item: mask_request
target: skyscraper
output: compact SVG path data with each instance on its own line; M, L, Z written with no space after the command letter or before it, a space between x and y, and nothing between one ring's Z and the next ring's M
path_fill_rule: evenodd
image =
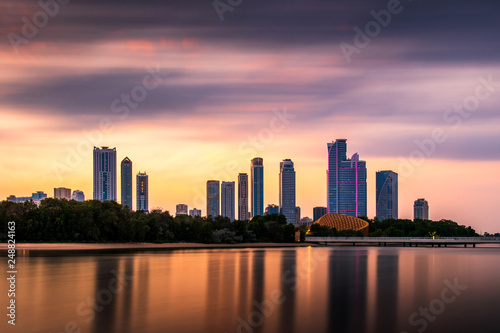
M85 200L85 196L83 191L78 190L74 190L72 194L72 199L79 202L84 202Z
M359 156L356 152L351 159L347 159L347 153L346 139L337 139L336 142L327 143L328 153L327 190L327 203L328 213L336 213L343 214L355 217L362 216L367 216L367 185L366 181L367 175L366 162L359 160Z
M377 218L381 221L388 219L398 219L398 174L389 170L384 171L380 171L376 172L376 214Z
M137 207L136 211L142 210L146 212L150 211L149 210L149 205L148 194L149 190L148 185L148 176L145 171L144 173L139 172L136 177L136 182L137 190L136 197Z
M248 174L244 173L239 173L238 178L238 219L241 220L245 220L249 219L248 212Z
M207 181L207 217L210 216L214 218L220 215L219 210L219 188L220 182L215 180L211 180Z
M296 199L296 179L294 167L294 163L289 159L285 159L280 163L279 184L279 201L280 213L286 217L287 223L291 223L295 225L299 223L299 221L296 221L295 215Z
M71 189L61 187L59 188L54 188L54 198L57 199L62 199L71 200Z
M421 199L417 199L414 203L414 219L418 219L427 220L429 219L429 207L428 202L423 198L419 198Z
M132 196L133 198L132 191L132 161L126 156L121 162L121 203L123 206L127 206L132 210Z
M104 146L100 148L94 147L93 154L93 172L94 170L93 179L93 199L103 201L112 200L116 201L117 196L116 173L116 148L109 149L111 148Z
M263 216L264 210L264 202L263 198L264 194L263 163L263 159L258 157L251 160L251 187L252 191L251 196L251 212L253 217L258 215Z
M313 210L313 222L317 221L320 218L324 215L326 215L328 212L326 207L314 207Z
M230 218L231 221L234 221L235 217L235 181L231 182L222 182L221 187L221 214L222 216Z

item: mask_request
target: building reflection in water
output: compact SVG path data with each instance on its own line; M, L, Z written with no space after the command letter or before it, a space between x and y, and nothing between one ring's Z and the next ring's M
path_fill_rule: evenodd
M366 289L367 259L366 250L358 249L354 252L350 251L336 250L331 251L328 263L328 332L364 332L365 327L366 309Z

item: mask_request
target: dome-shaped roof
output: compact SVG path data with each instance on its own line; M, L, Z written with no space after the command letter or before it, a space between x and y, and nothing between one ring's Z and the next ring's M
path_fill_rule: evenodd
M338 231L343 230L349 230L360 231L366 236L368 236L368 230L369 226L368 222L358 218L346 215L333 213L329 213L324 215L314 223L319 224L323 226L328 226L328 227L337 229Z

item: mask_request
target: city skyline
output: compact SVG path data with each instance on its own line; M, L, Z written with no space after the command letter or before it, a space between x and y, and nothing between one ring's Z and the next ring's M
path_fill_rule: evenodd
M149 211L149 205L148 200L149 194L148 177L146 173L139 172L137 175L137 179L141 176L145 177L146 181L143 185L145 184L146 192L142 190L144 186L140 187L139 185L139 181L137 181L137 198L139 198L139 192L141 192L141 203L137 202L137 210L139 210L139 206L146 207L145 211ZM217 206L218 216L226 216L223 211L222 204L222 188L221 183L227 184L232 183L234 188L233 187L233 192L236 196L235 181L230 182L222 181L207 181L207 191L208 189L208 183L218 183L220 187L217 194L217 199L219 200L219 204ZM94 146L94 158L96 155L96 150L98 153L104 152L106 153L111 152L111 158L116 157L116 147L111 149L110 150L108 146L104 146L100 148ZM396 193L395 197L398 202L397 178L397 174L392 171L376 171L376 181L379 173L390 173L395 175L396 183L395 182ZM255 158L251 160L251 170L254 162L258 162L255 164L259 167L263 166L262 158ZM328 144L329 150L336 145L337 141L341 141L344 146L347 139L338 139L334 142ZM356 152L353 156L354 163L361 162L365 165L366 161L359 161L359 157ZM413 209L413 215L412 219L415 219L416 213L416 206L417 202L424 199L419 199L414 202ZM426 208L424 207L423 213L418 213L428 217L428 206L427 201L424 200L427 205ZM283 166L283 163L290 162L292 163L292 169L293 167L293 162L289 159L285 159L280 162L280 171ZM300 218L300 205L295 208L295 218L296 220L298 215ZM126 156L122 161L122 168L123 166L123 162L129 162L131 166L132 162ZM54 197L56 197L56 190L62 189L71 190L63 187L58 188L54 188ZM29 200L32 197L17 197L18 201L22 199L23 201L27 199ZM247 174L243 173L238 173L238 180L240 180L240 177L246 175L248 179ZM206 200L207 208L208 213L209 200L208 191L207 192L207 202ZM233 214L236 215L236 205L233 199L234 203ZM311 215L314 215L316 209L321 207L314 207L313 211ZM269 207L267 207L262 215L265 215ZM282 215L281 210L279 205L276 206ZM7 199L8 201L11 197L15 197L15 195L11 195ZM227 211L231 215L231 210L229 207ZM179 204L177 204L175 210L177 212ZM231 216L227 216L228 217L233 221L236 218L231 218ZM273 204L265 204L268 206L274 206ZM281 178L281 171L280 173L278 178ZM347 159L348 162L351 162L351 159ZM43 193L41 190L36 193ZM396 207L395 212L399 211ZM328 185L328 176L327 178L327 187ZM170 211L168 208L164 211ZM378 199L378 192L376 192L377 197ZM79 191L83 195L83 191ZM372 218L371 215L367 217ZM44 197L47 197L46 193ZM111 160L111 165L113 164ZM33 197L35 194L33 192ZM94 165L96 164L94 161ZM37 199L38 201L41 199ZM377 216L375 215L373 218Z
M70 2L36 35L14 50L7 37L0 52L2 94L0 155L9 157L1 160L0 171L11 176L1 181L0 196L26 195L40 189L50 194L55 187L79 188L92 198L92 184L88 183L92 146L117 146L117 161L129 156L136 163L147 160L148 166L137 165L154 178L150 188L151 205L173 212L178 202L204 208L205 179L236 181L237 172L249 172L248 161L257 155L265 158L265 204L278 203L278 181L275 167L284 157L301 166L301 176L297 175L297 193L308 193L308 197L298 195L297 204L310 217L313 207L326 205L325 179L325 143L342 136L368 162L368 216L375 217L375 171L390 169L400 174L400 217L412 219L414 198L425 197L432 203L432 216L460 221L483 231L495 232L497 225L486 213L500 198L500 178L488 176L500 169L499 137L500 73L498 69L499 46L494 41L499 2L404 2L404 10L348 62L339 45L343 43L354 45L355 27L363 27L373 19L370 12L385 9L388 1L310 1L284 6L276 1L240 5L220 20L211 3L196 1L188 3L152 1L149 7L127 2L119 5L124 18L109 14L115 4L105 0L98 2ZM4 18L3 35L22 32L24 15L30 18L41 9L36 2L22 3L5 0L11 11ZM465 195L458 179L473 169L478 174ZM90 13L109 13L96 22Z

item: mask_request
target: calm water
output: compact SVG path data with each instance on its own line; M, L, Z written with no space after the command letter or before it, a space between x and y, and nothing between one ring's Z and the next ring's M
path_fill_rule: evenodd
M0 332L95 332L143 332L147 333L168 332L389 332L500 332L500 248L397 248L331 247L326 248L205 250L130 252L97 255L33 256L33 252L18 258L17 305L17 326L7 325L4 311ZM7 307L6 280L0 282L2 309ZM5 259L0 267L7 271Z

